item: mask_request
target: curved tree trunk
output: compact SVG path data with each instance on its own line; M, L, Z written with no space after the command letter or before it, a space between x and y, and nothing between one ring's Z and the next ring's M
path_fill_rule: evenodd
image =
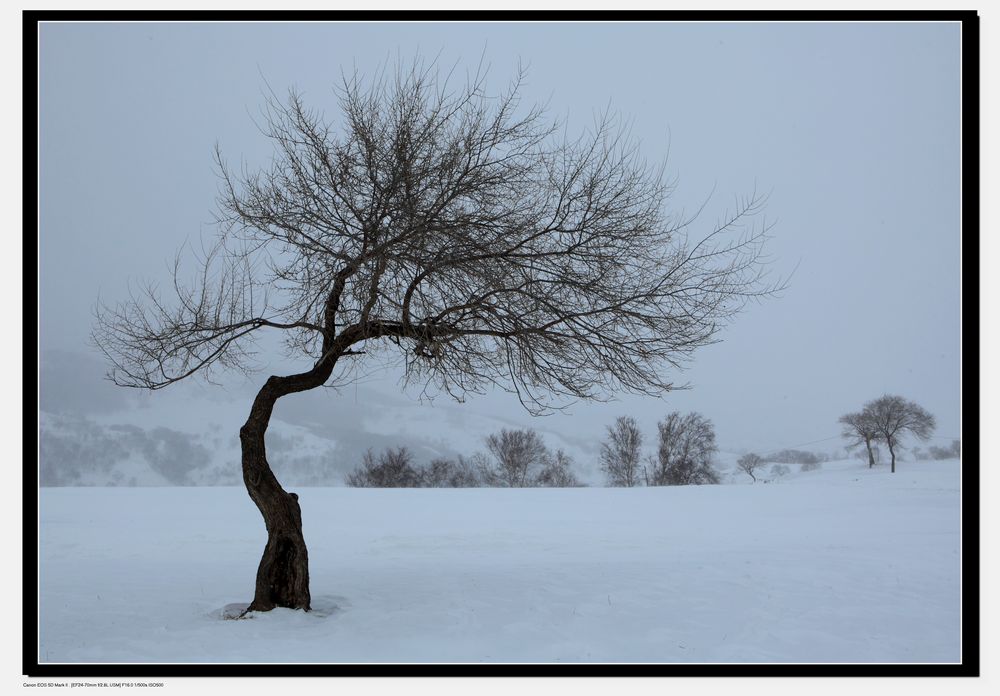
M283 396L319 387L329 379L340 356L348 352L353 343L368 336L361 326L354 325L334 338L335 320L346 279L356 268L356 264L344 268L338 275L325 307L322 356L310 371L283 377L271 376L260 389L251 408L250 415L240 431L243 476L247 491L263 516L268 535L268 540L257 572L254 598L246 611L267 611L277 607L310 610L308 555L302 532L302 517L297 495L285 491L275 477L266 459L265 434L276 401Z
M331 373L336 359L329 355L308 372L284 377L270 377L259 391L247 420L240 430L243 479L249 494L263 516L268 535L267 543L257 572L254 598L246 611L267 611L277 607L309 610L311 597L309 587L308 554L302 531L302 517L297 494L284 491L274 475L266 459L265 434L275 402L282 396L311 389L324 383Z
M269 410L263 418L253 413L240 431L243 477L249 494L263 516L268 535L267 543L257 572L254 599L246 611L267 611L277 607L310 610L308 555L302 532L302 518L297 495L284 490L275 477L266 460L264 437L270 414Z
M869 462L869 468L873 468L875 463L870 439L865 439L865 445L866 445Z

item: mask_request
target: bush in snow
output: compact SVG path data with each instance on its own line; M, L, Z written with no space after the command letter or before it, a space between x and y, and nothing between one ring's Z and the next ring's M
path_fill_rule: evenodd
M376 457L370 449L365 453L361 466L347 476L347 486L358 487L380 487L403 488L419 487L420 483L420 475L412 465L412 454L404 447L386 449Z
M456 461L438 457L425 466L413 465L412 455L406 447L386 449L376 457L370 449L365 455L362 464L347 477L347 485L354 487L412 488L416 487L435 488L454 488L479 487L482 483L474 465L460 455Z
M441 488L458 488L477 487L482 484L474 466L460 455L456 461L442 458L434 459L425 467L418 469L420 487Z
M572 459L561 450L557 450L554 455L548 456L545 464L535 479L535 485L542 487L579 487L584 486L576 477L572 470Z

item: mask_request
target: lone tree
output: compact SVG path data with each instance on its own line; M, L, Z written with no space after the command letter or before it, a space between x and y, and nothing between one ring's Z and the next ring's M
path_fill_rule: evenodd
M693 412L682 416L679 412L673 412L658 424L659 443L657 460L651 473L647 472L647 484L656 486L717 484L720 480L711 463L712 458L717 450L712 422L699 413Z
M605 473L609 485L619 487L633 487L639 483L639 466L641 454L642 436L637 423L633 417L623 416L615 421L614 426L607 426L607 437L601 445L600 460L602 469Z
M865 405L864 410L873 423L879 439L887 444L891 457L891 472L895 473L895 449L900 445L902 437L908 433L922 440L928 440L936 425L934 416L917 404L902 397L893 395L885 395Z
M750 475L755 484L757 480L755 474L755 472L763 467L764 463L763 459L759 456L753 453L749 453L744 455L737 460L737 464L739 469Z
M874 468L875 460L873 449L873 442L880 436L871 412L866 409L861 412L844 414L839 420L843 427L842 436L852 440L850 447L863 443L867 449L869 467Z
M275 148L271 163L259 170L230 168L216 148L220 185L217 240L197 263L190 282L175 264L175 298L166 298L151 284L124 303L97 306L94 341L111 362L110 379L123 386L158 390L190 376L230 368L253 372L252 348L261 331L281 331L289 355L306 361L304 372L266 378L240 431L243 479L269 533L249 610L310 607L307 553L298 498L278 484L265 455L265 432L277 399L324 385L346 385L362 364L395 356L405 367L405 382L459 399L497 385L515 392L530 413L542 413L572 400L604 398L618 390L657 395L674 387L667 376L699 347L714 342L720 327L751 299L768 295L761 255L768 226L758 218L764 199L755 193L743 198L700 238L687 238L694 218L665 211L673 184L640 156L636 142L609 115L598 118L592 131L572 139L538 107L523 108L518 96L521 74L500 95L487 93L485 76L479 72L457 85L417 62L371 78L345 76L337 90L340 115L333 121L306 106L298 93L267 99L261 127Z

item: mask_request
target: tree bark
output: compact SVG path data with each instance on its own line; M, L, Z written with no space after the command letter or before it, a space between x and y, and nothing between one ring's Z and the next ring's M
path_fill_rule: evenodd
M895 473L895 456L893 446L891 440L887 438L887 444L890 452L891 458L891 473Z

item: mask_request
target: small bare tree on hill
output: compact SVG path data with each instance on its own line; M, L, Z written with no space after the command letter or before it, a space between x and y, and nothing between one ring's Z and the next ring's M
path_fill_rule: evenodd
M607 426L607 437L601 445L600 461L609 485L621 487L633 487L639 484L639 470L641 454L642 436L637 423L633 417L622 416L617 419L613 426Z
M687 239L694 219L666 212L672 184L640 156L636 142L610 118L600 118L591 132L576 138L561 136L539 107L521 107L518 76L502 94L488 94L483 74L456 85L438 77L437 69L417 64L369 79L347 76L338 89L339 118L328 120L291 91L286 102L269 99L262 128L274 147L272 162L257 171L231 168L217 151L220 178L219 234L187 283L178 263L169 299L152 284L122 304L97 306L94 340L111 364L109 378L120 385L157 390L196 374L212 376L218 368L253 372L254 341L262 331L280 332L289 355L305 361L301 373L265 378L240 431L243 481L263 518L268 534L249 610L265 611L277 606L310 609L308 560L298 496L282 489L266 459L265 432L277 400L322 386L348 384L363 364L370 367L394 356L402 361L406 382L460 399L496 386L513 391L531 413L542 413L569 400L606 398L618 390L657 395L674 387L669 375L700 347L716 341L719 329L749 300L767 295L761 253L768 226L756 221L764 200L755 193L742 199L699 239Z
M740 457L737 462L738 468L748 474L752 479L755 484L757 480L755 472L763 467L764 463L763 459L759 456L753 453L749 453Z

